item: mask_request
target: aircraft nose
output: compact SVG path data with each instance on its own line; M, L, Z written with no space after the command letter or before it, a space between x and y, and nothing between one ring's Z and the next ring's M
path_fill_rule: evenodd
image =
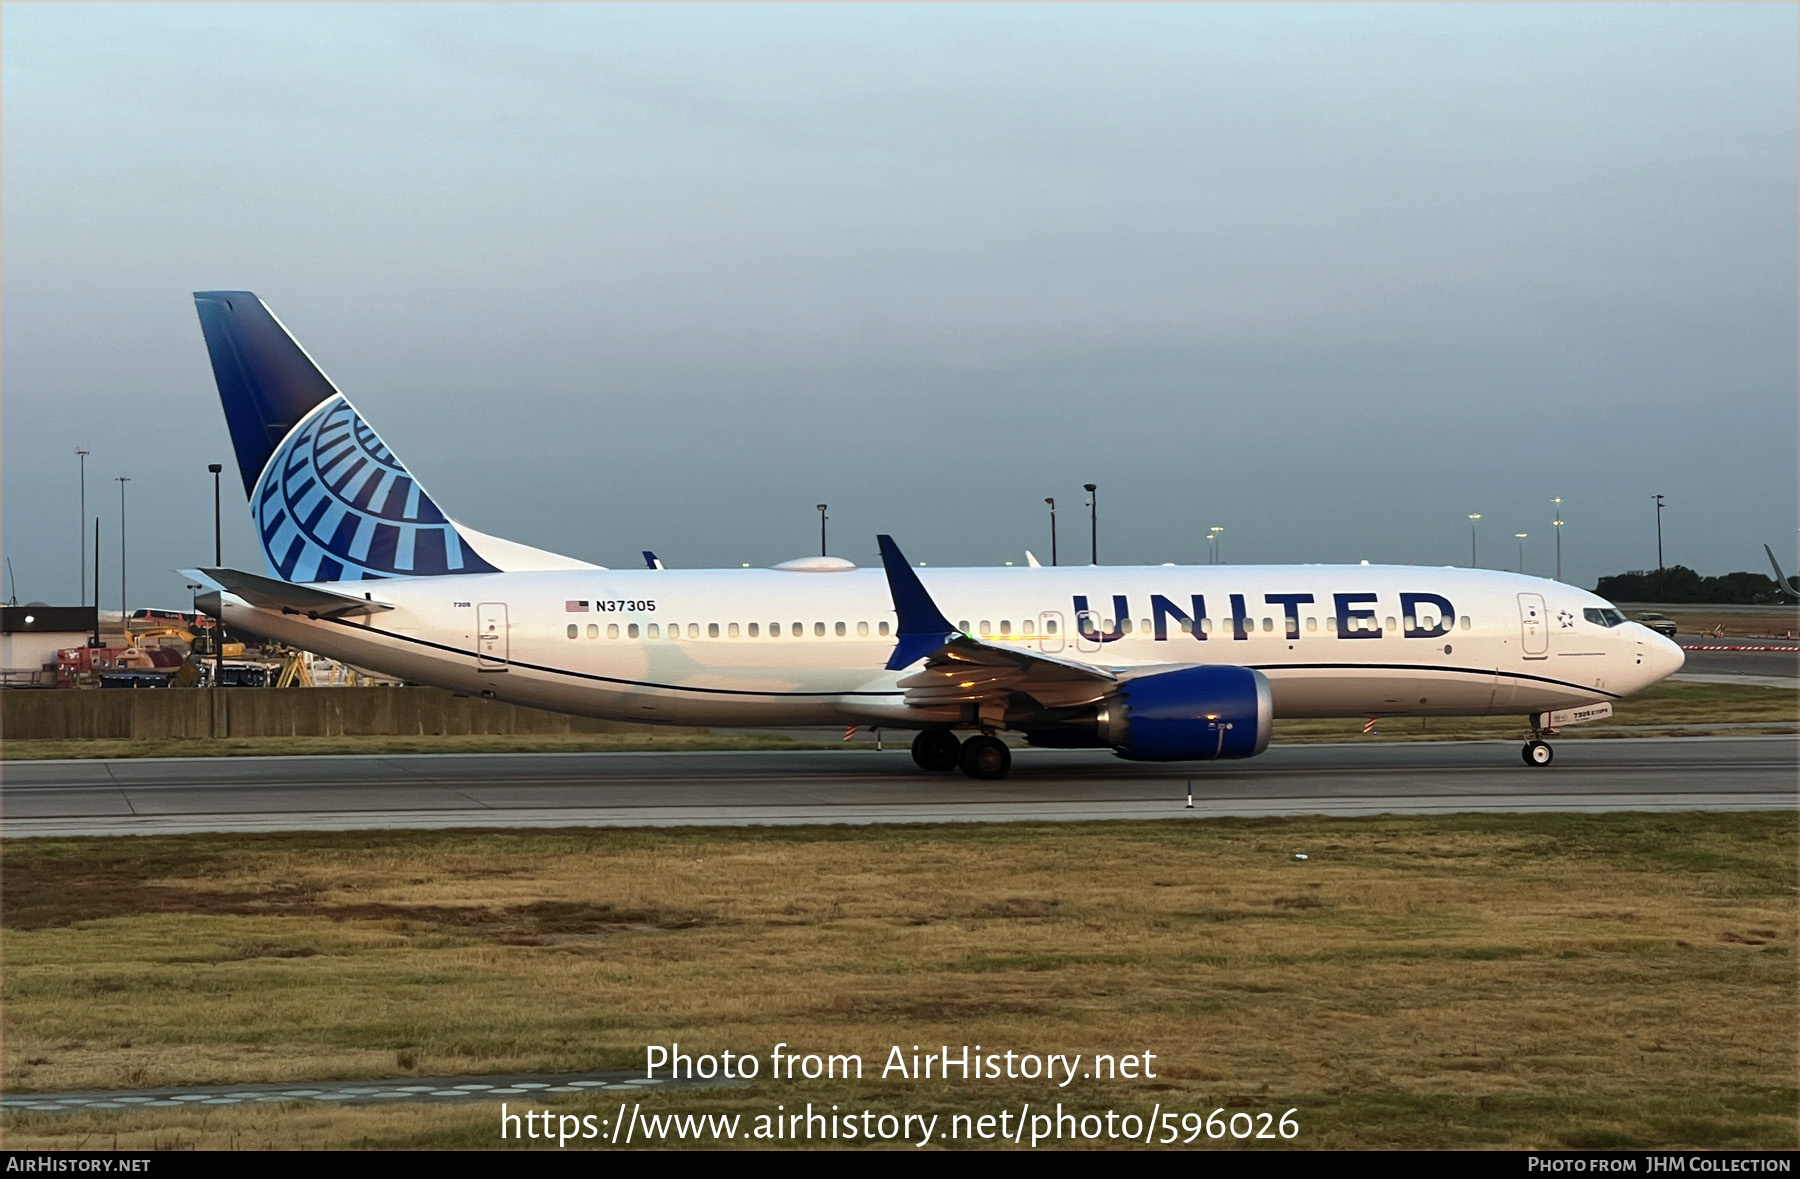
M1679 645L1667 637L1651 632L1642 640L1643 652L1643 665L1646 675L1646 684L1658 682L1679 671L1685 662L1685 654Z

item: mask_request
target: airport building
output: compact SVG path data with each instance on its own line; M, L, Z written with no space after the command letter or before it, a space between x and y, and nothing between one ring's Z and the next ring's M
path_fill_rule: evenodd
M0 607L0 682L7 686L55 687L59 651L69 648L86 648L98 634L98 608L90 606L50 606L39 602L26 605Z

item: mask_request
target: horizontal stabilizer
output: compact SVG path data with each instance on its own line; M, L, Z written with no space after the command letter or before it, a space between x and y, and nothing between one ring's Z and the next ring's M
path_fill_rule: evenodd
M302 585L228 568L204 568L195 570L182 570L183 575L238 597L254 606L303 614L317 618L333 618L365 616L394 609L390 603L374 600L371 596L359 597L312 586Z

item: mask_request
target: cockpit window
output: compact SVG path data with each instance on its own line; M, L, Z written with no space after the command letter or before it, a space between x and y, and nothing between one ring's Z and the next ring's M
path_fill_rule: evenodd
M1602 627L1609 628L1615 627L1626 622L1626 618L1621 611L1612 607L1605 608L1584 608L1583 613L1585 619L1589 622Z

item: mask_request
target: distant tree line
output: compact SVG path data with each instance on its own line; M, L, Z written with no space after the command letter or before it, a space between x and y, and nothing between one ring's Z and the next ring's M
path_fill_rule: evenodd
M1766 575L1743 571L1705 578L1687 566L1674 565L1662 570L1636 570L1600 578L1594 592L1610 601L1651 602L1674 604L1704 603L1721 604L1778 604L1785 600L1774 579Z

